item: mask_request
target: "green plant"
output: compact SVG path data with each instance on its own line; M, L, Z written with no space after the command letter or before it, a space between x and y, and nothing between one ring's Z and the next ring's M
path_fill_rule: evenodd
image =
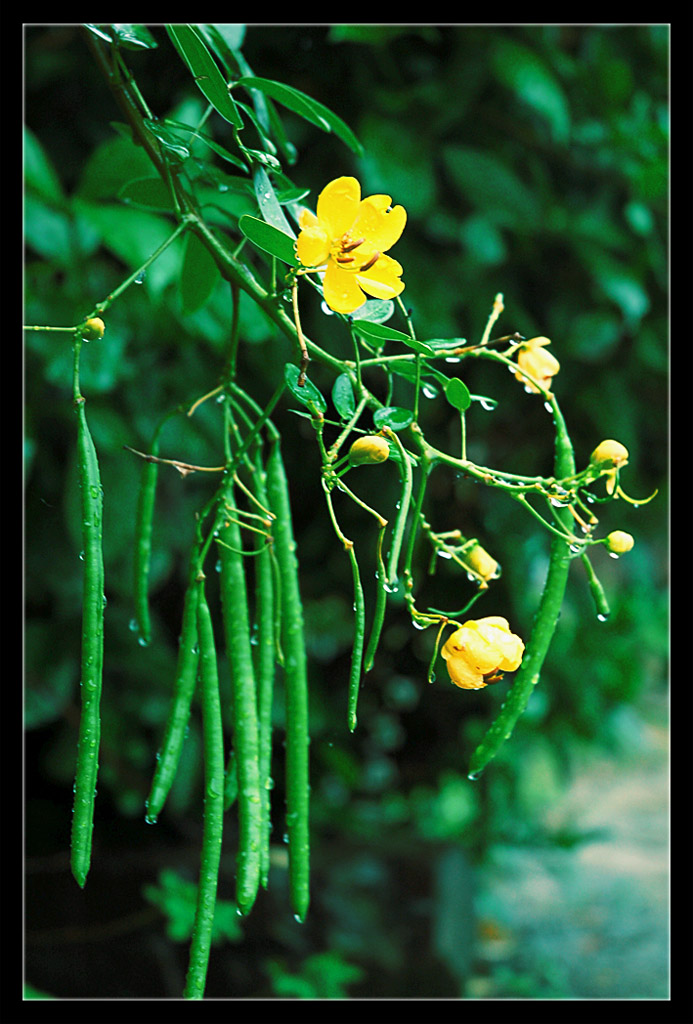
M110 330L87 350L103 360L112 335L107 313L168 258L178 276L183 316L203 315L223 286L228 333L200 399L178 394L173 409L156 406L150 446L142 453L143 471L134 533L134 609L141 644L153 641L148 602L156 493L162 466L218 483L179 517L195 524L174 695L146 810L150 822L159 818L174 780L198 682L203 714L205 801L201 881L187 996L201 997L211 938L223 810L236 802L238 815L237 906L246 914L268 876L272 776L270 759L274 665L282 667L286 693L286 823L292 910L303 921L309 902L309 763L308 694L303 614L288 489L276 417L288 400L312 432L329 521L346 556L353 586L354 616L345 721L354 732L364 673L375 667L387 611L399 602L416 628L435 631L427 677L435 679L439 643L448 626L459 626L475 603L493 592L494 573L478 572L469 561L478 539L430 523L425 507L436 469L456 474L515 504L551 538L550 565L523 663L501 712L476 743L467 771L476 777L509 737L535 688L562 607L569 567L579 557L600 617L608 616L605 594L589 558L608 538L598 538L593 486L604 476L609 500L626 495L611 487L621 467L588 465L576 472L572 443L552 386L559 362L547 359L546 340L513 333L491 338L505 303L498 294L479 340L419 335L413 314L402 304L399 273L374 274L383 253L358 236L327 249L327 266L345 275L358 255L358 307L350 294L326 310L324 342L304 333L298 303L325 296L321 275L299 259L301 234L316 223L300 211L307 190L289 180L283 169L292 152L274 104L278 103L361 154L360 141L336 114L296 89L250 74L237 39L215 26L169 26L168 35L209 105L192 121L154 117L128 66L128 49L151 50L154 40L143 26L88 27L92 57L106 75L126 121L116 127L121 170L131 162L138 172L117 186L122 207L82 199L79 214L123 247L125 209L134 214L127 258L132 271L69 332L78 358L84 324L104 317ZM490 396L472 394L457 372L484 363L493 371L511 371L549 417L538 429L554 435L554 463L548 474L507 472L471 455L475 414L494 403ZM84 708L77 776L75 874L84 885L85 837L90 836L98 736L97 703ZM85 665L98 662L104 585L99 563L101 512L95 505L85 509ZM260 383L239 371L244 335L254 315L288 341ZM451 612L423 598L422 550L459 568L471 585ZM78 444L87 497L100 502L96 451L88 442L83 400L78 401ZM352 540L353 511L377 527L369 578L377 574L375 593L364 585L360 539ZM194 433L193 416L206 417L201 433L213 465L160 455ZM220 607L232 695L230 704L218 705L217 650L212 618ZM432 443L425 405L431 395L457 426ZM355 439L376 437L387 458L370 463L348 458ZM367 474L397 481L397 497L386 507ZM224 771L223 712L226 734L234 737ZM353 178L335 179L352 203ZM227 125L224 146L217 139L219 118ZM409 268L406 288L416 292L416 276Z

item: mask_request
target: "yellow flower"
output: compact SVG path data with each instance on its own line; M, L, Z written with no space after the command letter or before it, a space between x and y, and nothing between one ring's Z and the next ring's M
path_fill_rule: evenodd
M612 439L608 439L601 442L593 452L590 458L590 462L596 465L604 463L610 463L614 468L619 468L627 464L629 455L628 450L619 442Z
M517 360L519 369L515 373L516 379L522 381L528 390L539 393L539 388L523 374L522 370L536 380L548 391L552 378L560 371L560 365L557 359L544 348L551 343L549 338L543 337L536 337L524 342L519 351Z
M500 574L500 568L496 560L476 541L469 550L464 552L461 556L463 563L473 574L479 578L483 587L486 588L487 580L497 578Z
M329 308L347 315L363 304L366 294L381 299L391 299L403 292L404 284L400 279L403 269L399 263L385 254L400 238L406 222L406 212L402 206L391 207L391 196L374 195L361 199L360 183L354 177L341 177L329 183L320 193L317 203L317 215L304 208L299 217L300 232L296 242L296 255L305 268L325 268L323 283L324 298Z
M629 452L621 443L612 439L606 439L599 444L590 457L591 464L604 472L606 476L606 489L608 494L613 494L617 483L618 470L628 463Z
M611 554L618 555L624 554L632 549L635 542L632 535L624 531L617 530L610 533L606 539L606 545L607 549Z
M521 663L524 651L524 643L519 637L511 632L507 620L496 615L466 622L449 637L441 652L447 663L447 668L452 682L459 687L467 689L480 689L498 678L499 674L505 671L515 671Z
M377 435L367 435L356 440L350 448L348 458L351 466L380 463L388 459L390 452L389 445L385 438Z
M96 317L90 319L85 322L81 329L82 338L87 341L94 340L102 338L105 332L105 324L101 318Z

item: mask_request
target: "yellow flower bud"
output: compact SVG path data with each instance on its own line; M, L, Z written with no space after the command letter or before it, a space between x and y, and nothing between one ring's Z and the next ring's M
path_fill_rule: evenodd
M619 442L612 439L608 439L601 442L593 452L590 458L590 464L606 476L606 489L608 494L613 494L616 488L618 470L628 462L628 450Z
M381 463L388 459L390 452L389 444L384 437L377 435L367 435L356 440L351 446L348 457L349 462L352 466Z
M597 466L607 464L608 467L619 468L627 464L629 454L627 449L620 442L610 439L601 442L593 452L590 458L592 464Z
M511 632L507 620L496 615L476 620L469 620L451 634L440 653L446 661L451 681L460 688L471 689L483 688L505 671L514 671L520 666L524 651L524 644L520 637Z
M105 329L105 325L102 319L95 317L86 321L81 330L82 338L87 341L99 339L104 336Z
M633 547L635 542L632 535L624 531L617 530L610 533L606 539L606 546L608 551L615 555L620 555L630 551Z
M550 385L552 377L560 371L560 365L557 359L544 348L551 343L549 338L543 337L536 337L524 342L519 350L517 362L519 369L515 373L516 378L524 383L527 390L539 393L539 389L525 376L524 371L539 382L547 391Z
M462 555L462 560L465 566L469 568L473 573L484 581L495 578L499 575L499 566L496 560L476 541L473 546Z

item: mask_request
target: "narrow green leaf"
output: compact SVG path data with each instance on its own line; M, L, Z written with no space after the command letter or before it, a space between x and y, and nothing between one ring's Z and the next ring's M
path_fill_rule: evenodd
M212 152L222 159L235 166L247 170L246 164L239 157L235 157L231 154L221 145L203 132L199 131L191 125L186 125L179 121L171 121L168 117L162 124L177 131L185 133L188 137L188 141L193 138L198 138L208 146Z
M360 319L352 321L352 325L358 334L378 344L389 340L403 343L414 351L424 355L435 355L434 351L429 345L411 338L405 333L378 323Z
M410 336L400 331L369 320L356 319L352 321L352 325L357 334L377 342L383 342L388 340L401 342L405 343L411 341Z
M326 132L334 132L355 154L362 155L363 147L355 135L342 119L328 108L299 90L276 81L254 76L245 76L237 80L236 85L259 89L264 93L309 121Z
M218 281L220 272L214 260L207 249L195 234L187 232L185 242L185 251L181 270L180 287L182 309L184 314L189 314L194 312L206 302Z
M109 26L115 42L127 49L136 50L157 48L158 44L149 30L145 25L131 24L114 24Z
M269 224L285 234L296 237L280 205L271 182L263 167L256 167L253 173L253 182L259 209L264 220Z
M147 129L158 141L165 151L177 161L181 162L187 159L190 155L190 148L181 141L178 134L163 123L149 119L144 119L144 123Z
M471 405L471 396L467 387L461 379L457 378L451 378L445 386L445 395L447 400L452 406L460 411L465 411Z
M243 233L254 245L273 256L292 266L297 266L298 264L294 249L294 238L284 232L260 219L246 214L239 219L239 227Z
M327 121L318 113L315 101L305 94L291 87L279 82L255 76L242 76L234 85L243 86L249 89L255 88L268 95L323 130L328 132L331 130Z
M335 408L342 419L348 420L353 414L356 408L352 384L348 374L344 373L338 376L333 384L332 393L332 398Z
M284 366L284 375L287 386L296 399L309 408L314 409L322 413L326 412L327 404L321 393L310 380L306 377L303 385L299 386L298 381L300 373L299 369L296 365L289 363Z
M202 93L222 117L238 129L243 129L243 122L233 99L229 93L227 84L206 45L200 32L193 25L166 25L166 30L179 54L188 67Z
M83 23L83 27L90 31L95 36L111 44L113 40L109 32L104 28L95 24L89 24Z

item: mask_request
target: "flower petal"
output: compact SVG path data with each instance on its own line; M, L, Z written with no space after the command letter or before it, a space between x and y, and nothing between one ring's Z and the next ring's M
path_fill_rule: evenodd
M351 228L358 212L361 192L359 181L352 177L340 177L327 184L319 195L317 203L317 218L325 228L331 240L338 239Z
M345 314L351 313L363 304L365 297L359 286L356 275L341 268L333 260L329 260L323 281L323 296L325 301L330 308L337 312Z
M466 689L481 689L487 685L481 673L477 671L463 659L459 658L452 658L447 661L447 668L451 680L456 686Z
M507 620L499 617L490 617L486 619L478 620L477 625L481 636L487 641L494 652L496 668L506 671L513 671L519 667L524 651L524 644L521 639L510 631Z
M327 262L330 251L330 241L323 227L317 224L313 226L306 226L300 231L295 245L297 257L303 266L308 267L322 266Z
M402 268L398 262L386 255L381 255L373 266L365 272L356 274L356 279L361 288L368 294L378 299L390 299L400 294L404 289L405 285L401 280Z
M353 223L352 232L354 237L365 237L370 242L381 252L386 252L398 241L405 227L407 217L405 209L401 206L396 206L388 211L391 203L391 197L384 195L376 195L365 198L360 204L357 215Z
M299 213L298 221L300 229L317 226L319 223L317 216L313 212L313 211L306 207L302 207Z

